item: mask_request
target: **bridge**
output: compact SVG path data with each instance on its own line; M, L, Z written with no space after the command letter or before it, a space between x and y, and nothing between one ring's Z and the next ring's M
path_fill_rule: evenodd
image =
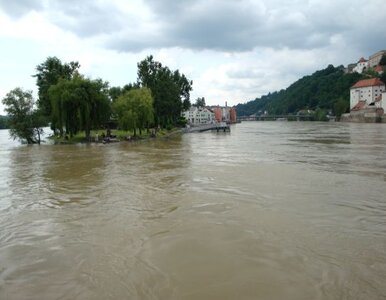
M309 121L313 120L314 116L310 115L260 115L258 116L243 116L238 118L238 121L289 121L287 120L294 121Z

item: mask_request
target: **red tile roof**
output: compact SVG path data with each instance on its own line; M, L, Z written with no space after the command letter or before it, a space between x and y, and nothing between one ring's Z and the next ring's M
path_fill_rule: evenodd
M365 101L359 101L352 109L352 111L357 111L363 109L365 107L366 103Z
M367 62L367 60L362 57L361 57L359 61L357 62L359 63L363 62Z
M383 67L379 65L375 67L374 66L374 71L377 72L383 72Z
M351 89L356 88L360 88L374 86L384 86L385 84L378 78L370 78L372 79L367 79L358 81L356 84L351 87Z

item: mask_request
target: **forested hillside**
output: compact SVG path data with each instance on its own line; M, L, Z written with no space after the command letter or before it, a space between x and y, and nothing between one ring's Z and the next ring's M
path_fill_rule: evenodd
M236 107L238 116L246 116L254 114L260 114L266 111L270 114L295 114L301 110L307 109L314 110L319 109L327 111L331 111L338 116L349 110L349 91L351 86L356 82L366 76L357 73L345 74L342 66L336 67L330 64L327 68L317 71L311 75L303 77L291 85L286 89L266 95L244 104L238 104Z

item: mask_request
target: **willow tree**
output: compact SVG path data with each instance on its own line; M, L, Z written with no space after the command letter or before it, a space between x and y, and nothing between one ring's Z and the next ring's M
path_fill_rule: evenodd
M149 127L153 122L154 118L153 100L152 95L150 89L146 88L140 88L138 89L133 89L128 91L121 96L117 98L113 105L113 110L116 114L118 118L118 123L120 127L124 130L133 130L135 137L137 128L141 136L142 130Z
M51 86L48 92L51 103L52 111L51 115L61 135L65 132L71 136L81 130L85 131L86 140L90 138L91 129L98 128L106 122L110 115L110 105L108 97L108 84L100 80L90 80L80 75L76 75L71 80L60 79L56 85Z

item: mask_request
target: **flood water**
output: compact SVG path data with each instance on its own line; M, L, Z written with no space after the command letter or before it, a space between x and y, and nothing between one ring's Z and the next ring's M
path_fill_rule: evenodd
M0 131L0 299L272 299L386 299L386 124L352 124L297 122L245 122L232 126L231 133L211 133L187 134L173 138L135 143L80 145L54 145L28 146L7 140L7 131Z

